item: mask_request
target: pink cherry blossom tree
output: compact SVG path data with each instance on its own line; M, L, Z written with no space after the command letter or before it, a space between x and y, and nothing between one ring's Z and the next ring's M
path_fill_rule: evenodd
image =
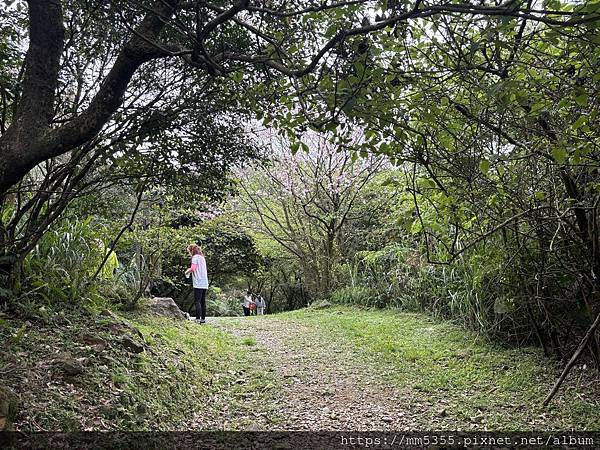
M239 201L246 212L255 231L276 242L279 246L296 264L310 293L327 297L336 286L335 268L339 266L349 241L346 231L349 224L365 215L364 208L360 208L362 190L385 163L383 158L374 156L356 157L363 138L362 133L355 133L344 146L333 144L328 136L307 132L302 138L302 150L293 153L288 142L280 138L270 139L275 157L269 164L243 171L241 185L244 192Z

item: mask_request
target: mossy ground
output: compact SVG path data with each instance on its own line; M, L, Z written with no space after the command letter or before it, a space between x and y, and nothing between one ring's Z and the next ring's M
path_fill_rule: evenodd
M131 314L127 318L131 327L118 326L121 319L75 312L68 315L56 315L45 323L3 318L0 327L2 384L19 396L19 412L15 424L16 428L24 431L59 430L159 430L188 429L187 423L200 416L208 419L216 413L205 400L215 393L227 389L231 402L259 384L264 395L265 377L269 377L268 366L249 362L251 347L237 338L210 326L202 326L189 322ZM83 363L83 373L75 375L65 374L55 360L66 353ZM124 349L121 340L126 335L146 346L145 351L137 354ZM90 337L102 339L106 344L103 350L88 343ZM236 382L242 375L245 379L243 386ZM143 341L135 330L143 334Z

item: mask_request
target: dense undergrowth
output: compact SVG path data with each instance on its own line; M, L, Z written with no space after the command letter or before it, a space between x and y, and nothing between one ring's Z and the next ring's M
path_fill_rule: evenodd
M542 298L540 290L543 283L539 277L527 277L522 274L524 261L519 262L518 258L493 249L482 249L463 258L444 264L432 264L427 262L426 255L413 244L407 242L388 245L378 250L359 252L351 262L346 265L343 286L332 293L330 300L337 304L384 308L391 307L413 312L421 312L440 318L449 319L478 334L505 344L527 347L532 345L539 346L547 356L552 356L564 362L571 356L578 341L574 337L585 333L585 325L593 318L591 309L578 286L574 285L571 293L560 300L552 301L548 298ZM593 344L585 357L593 366L597 357ZM568 319L570 324L563 327L558 323ZM549 316L542 318L540 311ZM566 283L568 278L564 277L561 282ZM553 327L559 327L553 331L548 331Z

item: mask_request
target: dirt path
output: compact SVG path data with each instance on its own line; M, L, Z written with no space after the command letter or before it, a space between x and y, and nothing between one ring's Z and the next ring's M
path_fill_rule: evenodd
M413 408L409 396L383 381L349 346L337 345L317 330L293 321L266 317L245 319L229 318L210 319L209 323L236 335L256 342L254 349L256 363L270 366L282 385L276 392L269 405L260 402L252 404L252 398L242 410L233 408L226 414L220 413L221 419L218 428L228 427L225 422L236 421L235 415L245 416L251 408L259 419L254 422L252 429L289 430L410 430L418 428L419 420L410 413L421 408ZM270 408L270 413L261 413Z

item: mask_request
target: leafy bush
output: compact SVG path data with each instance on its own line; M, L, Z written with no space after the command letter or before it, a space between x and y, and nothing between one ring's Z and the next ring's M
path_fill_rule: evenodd
M382 307L402 307L406 309L420 309L421 307L415 294L420 274L424 267L420 255L407 245L396 243L375 251L363 251L357 253L352 264L348 267L350 275L349 285L361 292L368 290L369 299L362 302L371 306ZM345 288L338 291L351 298L357 294L347 294Z
M396 307L410 311L424 311L434 315L453 319L470 328L489 333L495 333L508 325L513 326L510 316L514 307L509 295L503 291L503 286L500 279L505 270L502 263L502 255L492 250L472 254L470 258L443 265L427 264L424 257L411 244L395 243L376 251L365 251L357 253L354 263L350 268L350 287L339 289L332 296L331 300L336 303L349 304L360 304L379 307Z
M213 316L238 316L242 314L241 301L244 295L244 292L238 289L226 290L224 291L217 287L210 287L207 293L207 314Z
M103 256L96 242L98 235L90 219L65 221L44 235L27 258L24 267L28 282L33 289L29 292L47 303L70 303L81 300L90 300L93 295L94 286L91 279Z
M110 304L129 304L132 299L137 278L135 264L123 265L118 262L116 255L108 260L102 271L96 276L96 272L107 251L98 227L90 218L66 220L59 223L42 237L24 263L24 271L27 278L27 286L23 298L19 299L20 308L40 310L40 302L47 305L94 306L100 307Z

